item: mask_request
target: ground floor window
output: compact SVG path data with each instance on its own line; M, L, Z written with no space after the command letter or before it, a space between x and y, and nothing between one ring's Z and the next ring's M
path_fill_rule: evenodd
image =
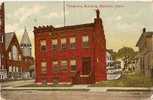
M54 60L52 63L52 71L56 73L59 72L60 72L60 68L58 62L59 61Z
M61 65L60 63L61 69L62 71L66 71L67 69L68 64L67 60L61 60Z
M71 71L76 71L77 69L76 59L72 59L71 61L70 59L70 63Z
M48 73L47 72L47 62L41 62L41 72L44 74Z

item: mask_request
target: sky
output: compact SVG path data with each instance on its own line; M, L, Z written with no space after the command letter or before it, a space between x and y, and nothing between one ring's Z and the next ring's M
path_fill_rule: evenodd
M100 17L102 18L106 39L107 47L108 49L112 49L116 51L121 48L125 46L131 47L137 50L135 46L142 32L142 28L145 27L147 31L153 31L153 2L124 2L118 1L114 2L108 1L110 2L102 1L95 1L91 2L87 1L80 2L82 1L66 1L65 4L65 25L72 25L90 23L94 22L94 18L96 17L95 9L99 8L100 12ZM63 2L59 1L49 2L50 1L40 2L14 2L8 1L10 2L5 2L5 20L6 26L5 28L6 32L16 32L17 37L20 42L25 28L26 27L34 48L34 39L33 28L35 26L49 25L53 25L55 27L60 27L64 26L63 7ZM34 49L33 47L33 56L34 54Z

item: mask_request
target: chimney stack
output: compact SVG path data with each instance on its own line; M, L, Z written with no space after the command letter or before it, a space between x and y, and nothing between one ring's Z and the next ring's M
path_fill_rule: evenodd
M96 15L98 19L100 14L100 13L99 9L96 9Z
M144 26L143 31L144 34L146 32L146 28Z

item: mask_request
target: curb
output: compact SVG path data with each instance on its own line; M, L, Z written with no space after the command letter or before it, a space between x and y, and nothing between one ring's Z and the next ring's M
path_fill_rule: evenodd
M47 91L82 91L97 92L153 92L153 88L145 88L139 87L135 88L131 87L123 87L125 88L121 87L23 87L25 88L21 87L5 87L1 89L3 90L1 91L5 90L3 91L15 91L28 90L32 90Z

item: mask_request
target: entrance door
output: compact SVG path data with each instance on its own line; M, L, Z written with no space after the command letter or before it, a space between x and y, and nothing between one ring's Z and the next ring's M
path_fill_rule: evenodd
M85 75L89 75L89 74L91 71L91 58L89 57L84 57L82 60L82 74Z

